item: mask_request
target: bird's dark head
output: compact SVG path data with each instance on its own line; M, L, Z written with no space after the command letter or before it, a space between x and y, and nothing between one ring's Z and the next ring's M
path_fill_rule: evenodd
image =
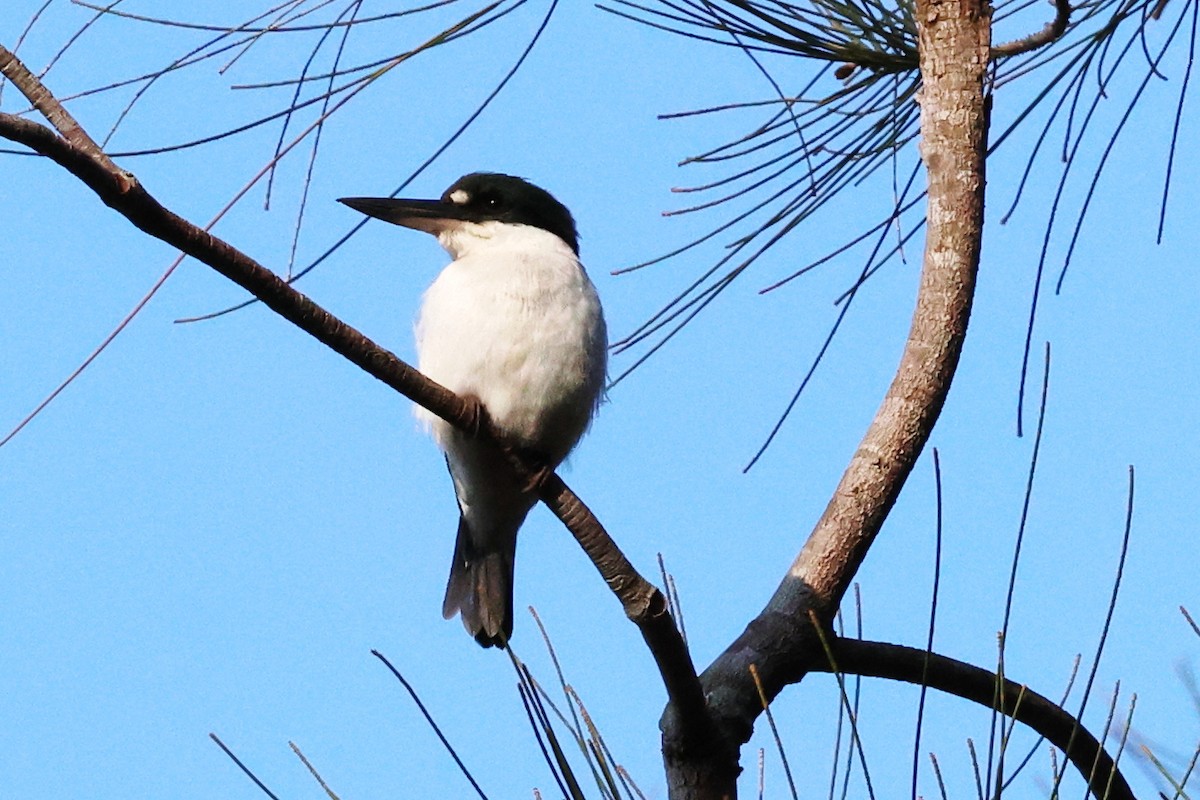
M573 218L568 210L548 192L518 177L497 173L479 172L463 176L444 192L439 200L419 200L388 198L343 198L339 201L361 212L393 223L439 235L460 222L484 223L489 222L531 226L554 234L578 254L578 236Z

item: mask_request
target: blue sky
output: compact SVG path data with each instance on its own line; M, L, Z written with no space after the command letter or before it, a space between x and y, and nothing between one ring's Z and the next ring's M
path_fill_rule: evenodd
M503 655L480 648L439 613L457 512L440 456L413 423L408 403L260 307L198 325L171 322L242 300L240 291L204 266L187 261L113 346L31 426L0 451L0 720L0 775L11 798L258 797L256 790L206 737L217 732L281 797L316 796L317 787L286 746L293 739L342 797L467 796L468 789L405 694L369 651L378 648L411 680L491 797L553 796ZM1055 698L1066 685L1075 653L1085 656L1073 709L1098 639L1121 543L1128 464L1138 469L1134 529L1120 599L1086 718L1098 730L1117 680L1124 708L1136 692L1135 732L1178 763L1195 749L1200 721L1179 673L1195 666L1198 642L1176 609L1197 610L1194 503L1200 485L1195 232L1197 126L1185 117L1164 244L1153 244L1167 143L1183 64L1183 50L1164 66L1102 180L1062 295L1045 294L1034 340L1036 386L1043 341L1054 347L1049 410L1006 653L1007 674ZM887 179L871 181L795 231L669 345L616 389L564 475L648 576L660 551L677 579L696 662L707 665L761 608L819 514L891 378L909 323L920 245L867 284L825 363L767 456L747 475L741 471L789 399L838 311L832 302L858 273L860 252L765 296L757 291L886 214L893 195ZM753 111L661 122L656 114L771 96L771 88L742 54L669 37L581 4L562 4L527 64L484 116L405 193L434 197L462 173L483 169L526 175L572 208L612 332L625 334L712 262L723 242L621 278L609 273L679 245L723 220L718 214L661 217L688 202L668 190L724 174L676 162L739 134L762 118ZM1037 164L1022 208L999 226L1020 177L1019 141L989 164L989 212L978 298L963 363L933 442L941 454L945 525L936 649L979 664L993 663L1033 437L1015 437L1016 390L1033 273L1060 166L1052 155ZM0 426L15 424L105 336L174 258L167 246L144 237L60 169L25 157L3 156ZM326 127L299 249L311 259L359 220L334 197L389 193L453 131L507 69L546 9L535 2L482 34L413 60L350 105ZM663 797L657 721L665 697L640 637L564 529L541 508L522 530L515 603L538 608L568 673L616 753L650 797ZM419 295L446 259L431 237L372 223L299 286L322 305L408 360ZM221 75L216 62L161 81L111 141L114 151L181 141L281 107L288 91L229 92L229 85L294 75L304 54L267 40ZM866 636L920 646L925 639L934 555L934 470L926 453L859 575ZM229 141L161 157L121 159L166 206L205 222L267 161L279 129L269 126ZM45 78L60 96L157 67L202 41L197 34L112 19L97 23ZM826 791L838 692L821 675L787 691L773 709L805 795ZM916 691L871 681L864 684L862 733L876 792L908 794ZM285 270L306 152L283 165L270 211L259 188L215 231L269 266ZM931 701L921 750L936 752L954 797L974 792L965 738L987 742L988 714L950 697ZM36 71L90 12L56 2L20 51ZM362 57L420 41L434 26L407 22L362 33ZM129 94L73 103L82 124L102 136ZM532 621L519 614L514 645L546 681L553 676ZM40 3L12 0L0 12L0 41L9 47ZM1049 758L1042 747L1012 796L1046 797ZM245 4L210 1L191 11L196 21L239 23ZM1119 80L1100 115L1116 121L1133 82ZM996 96L996 124L1013 116L1027 87ZM774 74L787 87L807 79L809 66L780 60ZM768 750L767 796L786 796L781 769ZM1126 763L1142 794L1154 785L1131 752ZM173 17L179 10L146 0L127 9ZM1048 270L1056 276L1068 237L1054 237ZM745 751L748 770L769 739L760 731ZM1065 207L1077 208L1087 180L1074 181ZM924 765L919 791L935 797L937 785ZM9 86L1 108L23 108Z

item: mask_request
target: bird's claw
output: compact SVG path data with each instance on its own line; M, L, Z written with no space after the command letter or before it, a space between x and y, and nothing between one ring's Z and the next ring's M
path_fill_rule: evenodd
M482 432L491 425L490 417L486 408L478 396L471 394L460 395L466 411L467 421L464 431L471 438L479 438Z
M537 493L554 472L553 466L546 457L534 450L522 447L502 445L502 449L510 456L516 458L528 468L528 475L522 485L522 493ZM486 407L477 395L464 393L460 397L464 405L467 419L463 430L466 435L472 438L479 438L484 431L493 425Z
M524 491L528 493L534 493L539 492L548 479L554 472L553 468L548 464L542 464L531 473L524 487Z
M522 488L523 493L537 493L554 472L553 466L545 456L531 449L519 447L508 448L509 452L525 464L529 471Z

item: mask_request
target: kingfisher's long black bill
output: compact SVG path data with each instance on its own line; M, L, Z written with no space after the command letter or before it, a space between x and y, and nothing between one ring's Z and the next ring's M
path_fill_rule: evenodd
M435 234L455 223L468 219L468 216L460 206L439 200L428 200L385 198L351 197L338 199L338 201L362 213L394 224Z

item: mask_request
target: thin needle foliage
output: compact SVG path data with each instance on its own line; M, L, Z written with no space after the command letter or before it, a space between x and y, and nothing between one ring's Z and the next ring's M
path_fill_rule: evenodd
M847 265L851 278L830 332L764 443L764 450L787 417L843 321L855 292L884 266L905 259L905 246L924 226L920 159L915 144L919 129L920 82L912 3L869 0L786 2L774 0L603 0L599 6L613 14L705 44L739 49L765 74L775 96L730 100L705 108L665 115L665 120L737 114L745 133L682 160L680 164L715 175L676 190L693 201L668 215L707 213L715 220L698 236L620 272L629 272L683 258L681 287L613 347L631 358L613 383L640 367L760 260L764 271L783 263L803 265L765 279L763 293L783 287L820 266ZM1009 33L1016 38L994 46L989 85L997 122L990 138L989 157L1006 144L1023 166L1011 174L989 174L991 190L1007 196L1001 222L1013 216L1031 181L1051 175L1058 188L1048 206L1032 211L1045 233L1038 265L1029 265L1033 277L1025 353L1019 368L1017 430L1022 434L1027 373L1044 276L1066 217L1067 243L1055 289L1060 292L1101 178L1121 135L1144 141L1147 133L1131 121L1152 87L1174 79L1175 110L1160 156L1163 174L1158 238L1162 237L1195 46L1197 25L1197 0L1088 0L1071 6L1062 0L1051 7L1031 0L1001 0L993 10L994 41ZM851 188L858 207L876 208L877 222L845 233L843 244L815 255L792 235L823 212L822 228L842 228L834 201Z

